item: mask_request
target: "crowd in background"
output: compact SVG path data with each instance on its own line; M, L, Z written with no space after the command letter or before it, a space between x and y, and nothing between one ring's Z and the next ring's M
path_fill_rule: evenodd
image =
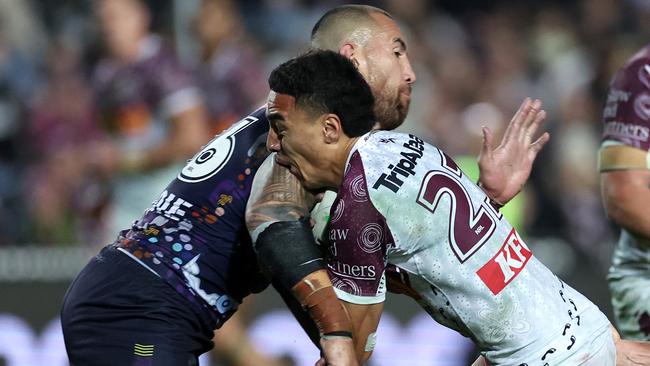
M108 218L117 212L115 200L126 197L120 190L126 177L146 188L134 191L151 203L163 188L139 177L168 167L173 172L215 134L263 103L267 92L266 76L275 65L307 49L312 25L327 9L345 2L332 0L141 0L142 16L119 16L119 10L104 9L111 0L22 1L0 0L0 245L100 245L118 234ZM548 113L544 128L551 132L551 141L537 159L532 176L511 216L525 236L539 238L538 256L548 252L560 274L571 256L585 258L599 268L606 268L614 232L601 207L596 162L602 126L601 114L608 82L615 72L632 53L650 40L650 2L645 0L509 1L464 1L388 0L360 2L386 8L398 21L407 40L409 56L417 74L410 114L403 129L417 134L466 164L469 171L481 145L481 126L486 125L498 136L525 96L541 98Z

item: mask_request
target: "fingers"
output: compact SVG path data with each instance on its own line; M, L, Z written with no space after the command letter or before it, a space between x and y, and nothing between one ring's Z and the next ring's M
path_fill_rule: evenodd
M535 142L531 144L530 148L533 153L533 158L540 152L543 147L550 139L550 134L546 132L535 141Z
M537 113L537 114L534 119L529 125L524 127L525 129L526 136L527 141L531 141L533 137L537 131L542 122L544 121L547 115L546 110L542 110Z
M318 360L315 364L315 366L326 366L327 364L324 358L322 358Z
M545 117L546 113L545 111L541 110L542 103L540 99L535 99L531 104L526 112L525 117L521 125L519 125L520 129L518 130L519 134L517 135L520 141L527 145L529 144L532 139L533 133L529 132L532 130L536 130L537 127ZM538 116L542 119L538 121ZM535 124L536 121L539 123Z
M484 126L482 127L483 139L483 143L481 151L479 156L487 156L492 152L493 148L493 137L492 133L489 129L488 127Z
M524 100L515 114L508 125L505 132L503 137L503 141L508 141L513 136L517 136L517 133L522 122L526 115L526 114L530 107L531 99L528 97L524 99Z

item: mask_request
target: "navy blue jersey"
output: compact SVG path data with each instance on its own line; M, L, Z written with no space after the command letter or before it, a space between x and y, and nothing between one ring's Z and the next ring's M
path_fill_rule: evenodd
M193 303L199 305L215 322L214 326L218 327L235 311L242 298L253 292L259 292L269 284L261 274L245 224L245 211L254 175L268 154L265 144L269 127L264 108L260 108L217 136L192 158L129 232L123 232L119 244L123 251L165 280Z

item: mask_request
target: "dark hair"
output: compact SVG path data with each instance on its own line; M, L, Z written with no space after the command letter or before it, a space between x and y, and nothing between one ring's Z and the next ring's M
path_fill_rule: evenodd
M270 89L276 92L293 96L296 100L296 106L317 114L330 113L336 114L341 120L343 131L348 137L358 137L371 130L375 123L375 116L373 111L374 99L370 88L363 77L349 59L333 51L319 50L313 50L284 63L274 69L269 78Z

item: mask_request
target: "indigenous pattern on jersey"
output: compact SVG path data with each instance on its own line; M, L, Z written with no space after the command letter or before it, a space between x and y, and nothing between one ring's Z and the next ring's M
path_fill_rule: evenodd
M441 151L415 136L389 132L374 132L359 139L350 155L343 181L330 213L329 238L331 245L328 266L338 297L351 303L366 304L381 302L385 298L387 265L392 265L408 275L409 291L435 320L473 339L492 365L578 365L590 355L594 347L599 350L609 333L609 322L594 304L559 279L534 257L527 245L500 213L492 207L483 191L467 178L452 160Z
M255 173L268 154L265 145L268 128L265 109L261 108L217 136L192 158L140 220L135 223L130 231L123 231L119 246L136 260L164 279L192 302L208 312L217 327L235 311L242 298L251 293L263 290L268 284L260 272L245 224L245 210Z
M616 74L611 83L605 108L603 114L604 127L603 140L603 147L614 145L624 145L640 149L646 152L646 161L650 169L650 45L647 45L631 58L625 66ZM623 229L614 253L613 263L608 276L614 311L622 337L629 338L650 340L650 295L647 290L650 285L650 251L640 244L634 234Z

